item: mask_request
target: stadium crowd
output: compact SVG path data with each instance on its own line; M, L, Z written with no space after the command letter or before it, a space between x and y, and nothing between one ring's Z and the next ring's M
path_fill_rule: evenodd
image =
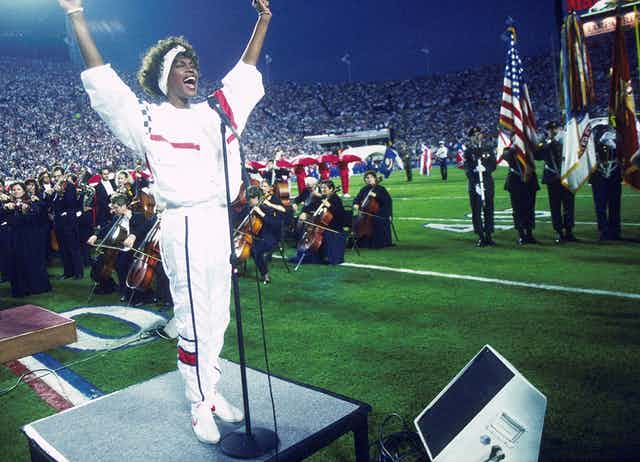
M469 126L478 124L488 133L495 132L502 79L501 66L489 66L481 69L401 81L324 84L307 84L279 81L267 87L267 94L252 115L244 138L247 155L252 159L268 159L280 146L286 153L297 152L317 154L320 149L302 140L305 136L392 127L396 130L397 137L409 146L423 143L435 144L442 139L450 146L462 141ZM76 71L68 63L5 57L1 57L0 65L13 71L0 76L0 83L5 90L0 98L0 153L0 176L7 178L35 176L39 168L56 163L78 171L82 166L94 172L106 165L116 168L128 165L130 160L125 148L113 137L90 107ZM556 101L553 80L548 78L552 66L549 58L535 58L526 65L532 72L530 77L534 103L539 118L548 119L556 117ZM139 88L132 74L123 75L132 88ZM201 88L211 90L211 82L204 82Z
M339 133L388 127L394 128L397 140L410 147L416 147L423 143L434 146L440 141L452 148L465 141L467 129L478 125L490 138L495 137L503 76L503 65L492 65L477 69L397 81L340 83L334 84L275 82L267 87L266 95L252 114L244 136L247 158L261 160L272 158L279 146L287 154L298 153L319 154L320 148L304 141L305 136L327 133ZM0 56L0 66L13 71L0 75L0 84L5 89L0 98L0 178L34 178L42 167L57 164L64 165L77 172L82 167L95 172L105 165L115 169L130 165L130 158L125 147L118 142L90 107L76 70L67 62L39 60ZM524 63L536 117L540 121L559 120L556 61L549 56L526 58ZM607 108L609 45L604 38L590 48L598 99L595 115L604 115ZM126 82L142 96L142 92L132 73L122 73ZM202 97L212 89L212 82L202 81ZM455 149L449 149L451 158L455 157Z

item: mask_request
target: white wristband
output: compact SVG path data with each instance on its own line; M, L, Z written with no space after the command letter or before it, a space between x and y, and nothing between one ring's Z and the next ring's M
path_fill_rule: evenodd
M79 13L84 11L83 7L80 7L67 11L66 15L70 16L74 14Z

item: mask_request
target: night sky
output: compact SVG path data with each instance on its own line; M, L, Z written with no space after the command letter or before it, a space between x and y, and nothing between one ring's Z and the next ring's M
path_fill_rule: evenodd
M347 65L339 59L346 53L350 53L353 80L407 79L427 73L440 73L488 64L503 63L505 49L500 37L507 15L515 18L519 31L522 56L550 53L555 23L553 0L517 1L510 0L458 1L404 0L272 0L273 18L265 50L274 59L269 69L269 80L280 80L333 82L347 79ZM217 79L239 58L255 20L255 13L248 0L85 0L85 15L96 26L95 35L106 59L117 67L135 69L144 50L158 39L170 35L184 35L193 43L201 58L202 69L206 77ZM48 43L62 43L65 32L64 17L55 0L0 0L0 44L6 45L19 33L44 37ZM42 48L40 55L54 52ZM262 71L267 71L263 54ZM429 48L428 58L421 50Z

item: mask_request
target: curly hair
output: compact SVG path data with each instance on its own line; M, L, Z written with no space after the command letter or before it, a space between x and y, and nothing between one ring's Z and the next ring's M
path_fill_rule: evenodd
M180 56L184 56L190 58L198 69L199 67L198 58L191 44L182 36L177 37L173 36L158 41L155 45L148 49L143 58L142 63L137 75L139 83L146 93L153 97L166 98L159 87L158 82L164 57L167 52L176 46L181 46L185 48L185 52L180 53Z

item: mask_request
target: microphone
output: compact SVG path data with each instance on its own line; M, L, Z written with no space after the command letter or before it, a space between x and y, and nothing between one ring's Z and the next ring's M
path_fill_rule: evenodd
M229 117L222 107L219 101L214 94L210 94L212 95L207 96L207 102L210 107L217 113L221 120L230 130L237 139L240 140L240 137Z

